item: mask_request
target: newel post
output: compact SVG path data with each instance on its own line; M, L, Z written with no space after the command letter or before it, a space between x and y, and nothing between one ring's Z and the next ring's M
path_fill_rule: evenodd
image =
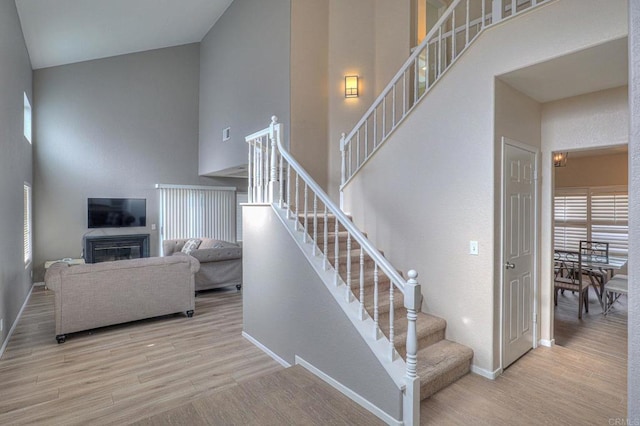
M275 115L270 119L272 120L269 127L269 134L271 149L271 155L269 167L269 178L268 189L269 203L274 203L276 198L277 179L277 165L278 151L276 135L275 134L278 123L278 119ZM279 193L277 196L279 197Z
M345 182L346 174L346 159L345 146L346 142L345 140L346 134L342 132L340 141L341 161L341 171L340 194L340 209L344 211L344 199L343 186Z
M406 347L406 377L405 375L406 386L405 393L403 397L403 419L405 425L418 425L420 422L420 383L417 374L417 353L418 347L416 322L421 303L421 288L417 280L418 273L414 270L410 270L408 273L409 278L405 286L404 301L404 305L407 310L408 325Z

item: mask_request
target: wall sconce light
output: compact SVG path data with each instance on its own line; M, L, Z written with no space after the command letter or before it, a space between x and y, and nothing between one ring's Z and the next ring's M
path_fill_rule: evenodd
M557 153L553 153L553 163L554 167L565 167L567 163L568 152L555 152Z
M345 98L355 98L359 96L358 85L358 76L345 76Z

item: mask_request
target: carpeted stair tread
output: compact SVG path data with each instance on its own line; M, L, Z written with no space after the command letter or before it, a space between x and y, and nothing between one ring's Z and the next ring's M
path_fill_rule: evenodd
M418 349L426 347L444 339L446 325L446 321L441 318L431 315L425 313L419 312L416 324L416 330L418 341ZM406 353L407 319L406 309L402 308L394 313L394 345L401 356L404 358ZM388 336L388 314L380 315L379 325L384 334Z
M473 358L473 352L470 348L448 340L442 340L434 344L418 350L417 357L417 373L420 378L421 399L426 399L445 387L454 382L469 372L472 358Z
M381 285L379 283L378 310L379 316L387 314L390 310L389 280L387 282ZM371 317L373 318L374 314L374 294L373 287L365 285L365 291L364 300L365 308ZM401 293L396 291L394 295L394 308L396 312L404 309L404 295ZM359 300L359 281L356 286L351 289L355 297L355 298Z

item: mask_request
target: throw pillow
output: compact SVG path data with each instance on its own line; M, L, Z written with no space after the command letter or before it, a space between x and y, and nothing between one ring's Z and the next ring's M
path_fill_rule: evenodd
M194 250L198 248L202 240L198 239L189 239L184 245L181 251L182 252L188 254L189 254Z

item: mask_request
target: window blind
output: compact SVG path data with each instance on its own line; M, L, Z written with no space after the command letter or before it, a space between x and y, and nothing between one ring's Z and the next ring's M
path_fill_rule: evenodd
M161 241L169 239L200 238L204 237L234 242L236 241L236 203L235 188L229 187L188 186L176 185L155 185L160 191L160 227Z
M24 185L23 198L24 202L23 207L23 216L24 220L23 229L23 242L24 262L26 266L31 262L32 258L32 204L31 186L25 183Z

